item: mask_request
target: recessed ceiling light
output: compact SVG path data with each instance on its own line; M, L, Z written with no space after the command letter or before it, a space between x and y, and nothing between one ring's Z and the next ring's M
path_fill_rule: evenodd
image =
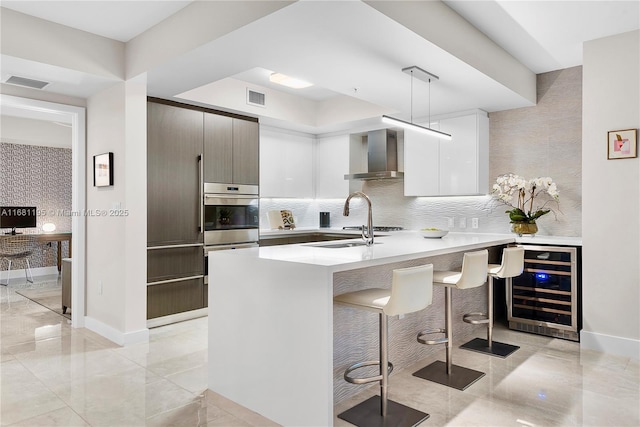
M308 87L313 86L313 84L305 81L288 76L281 73L272 73L269 78L271 82L279 84L285 86L297 89L300 89Z

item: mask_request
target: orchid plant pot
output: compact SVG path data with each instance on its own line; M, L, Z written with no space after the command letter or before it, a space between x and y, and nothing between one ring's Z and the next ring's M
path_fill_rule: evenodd
M524 235L529 235L534 236L538 231L537 225L535 221L511 221L511 231L521 237Z

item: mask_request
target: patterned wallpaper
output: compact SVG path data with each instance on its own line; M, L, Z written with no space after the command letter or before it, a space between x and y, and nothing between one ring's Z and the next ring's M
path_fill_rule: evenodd
M41 233L43 223L51 222L56 225L56 231L71 232L71 218L68 214L72 207L72 149L6 143L2 142L0 146L0 205L7 206L36 206L42 214L37 217L37 228L22 230L27 233ZM45 267L57 265L57 246L54 242L51 247L43 245L36 249L30 261L32 267ZM62 252L64 257L68 254L67 242L63 242Z

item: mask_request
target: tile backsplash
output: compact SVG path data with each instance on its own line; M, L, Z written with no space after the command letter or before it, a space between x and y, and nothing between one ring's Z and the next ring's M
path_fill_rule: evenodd
M372 204L374 226L400 226L406 229L417 229L431 227L444 228L456 232L510 233L509 217L504 213L505 207L492 200L491 196L425 197L404 197L403 192L403 181L368 181L362 191L370 197ZM350 202L350 217L343 217L344 199L261 199L261 229L270 229L266 212L273 209L287 209L292 210L297 228L319 228L319 212L323 211L330 212L331 228L367 224L367 206L365 202L355 198ZM551 213L537 221L540 235L580 236L580 228L572 229L573 224L567 221L562 214L555 219ZM478 218L478 229L472 229L472 218ZM463 229L459 224L463 218L467 225ZM449 219L453 220L455 226L449 227Z

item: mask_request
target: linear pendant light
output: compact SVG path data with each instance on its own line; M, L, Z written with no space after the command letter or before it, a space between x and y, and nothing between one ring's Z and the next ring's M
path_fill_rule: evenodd
M408 129L427 134L443 139L448 140L452 140L452 136L449 134L443 132L419 125L415 124L395 118L389 116L383 115L381 120L385 123L402 127Z
M385 115L382 116L382 121L385 123L424 133L446 140L452 140L452 135L433 129L413 123L413 78L414 76L428 83L430 88L431 79L439 79L439 77L424 70L416 66L412 66L401 69L404 73L410 74L412 78L411 83L411 121L409 122ZM430 89L429 91L429 124L430 122Z

